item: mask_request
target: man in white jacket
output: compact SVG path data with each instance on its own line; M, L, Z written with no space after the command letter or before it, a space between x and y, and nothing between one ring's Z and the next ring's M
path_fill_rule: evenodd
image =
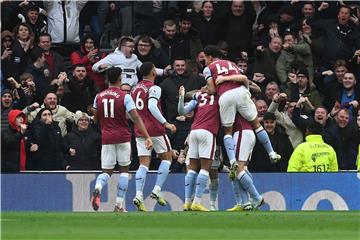
M67 133L67 122L72 123L74 120L74 113L70 111L66 108L65 107L58 104L58 100L56 94L54 93L49 92L46 96L42 105L40 107L38 103L34 103L31 105L22 110L26 115L29 123L33 121L36 117L37 113L43 108L47 107L48 108L52 111L52 116L54 121L58 122L58 124L61 130L61 135L64 137Z
M135 45L134 40L130 37L122 37L119 41L119 45L112 54L111 53L93 65L92 70L95 72L102 72L106 70L111 67L118 67L122 69L121 77L122 79L122 89L126 91L130 91L132 87L134 87L138 82L137 72L140 67L142 63L138 58L136 54L133 54L134 49ZM156 72L158 76L167 75L167 71L172 67L170 65L163 69L156 68Z
M79 32L79 19L80 13L82 9L86 4L87 0L69 0L63 1L43 0L44 8L47 12L48 24L48 31L52 38L52 43L80 43ZM66 26L63 25L66 24Z

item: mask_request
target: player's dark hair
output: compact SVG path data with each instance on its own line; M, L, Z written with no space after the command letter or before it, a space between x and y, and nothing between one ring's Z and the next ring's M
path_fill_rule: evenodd
M222 51L221 53L220 48L214 45L209 45L205 47L204 50L205 55L214 57L215 58L221 58L222 56Z
M306 130L307 130L307 134L321 134L323 130L323 128L321 124L317 122L313 121L311 121L307 127Z
M121 77L122 69L117 67L113 67L109 68L106 72L107 78L108 80L111 84L115 84L118 80L121 81Z
M140 72L142 76L148 76L150 74L152 69L154 68L154 64L151 62L145 62L141 65L140 69Z

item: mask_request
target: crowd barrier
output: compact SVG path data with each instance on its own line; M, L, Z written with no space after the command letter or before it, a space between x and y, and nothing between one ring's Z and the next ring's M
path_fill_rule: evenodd
M260 193L264 196L266 203L262 210L360 210L360 173L352 172L341 172L339 173L253 173L254 181ZM95 184L97 173L93 172L69 173L35 173L1 174L1 211L92 211L90 203L91 193ZM163 189L164 198L169 202L168 206L163 207L156 204L155 200L151 199L149 195L154 185L156 177L156 173L148 173L144 190L145 205L149 211L182 211L184 200L184 174L170 174ZM226 174L220 174L219 196L217 202L219 210L224 210L233 206L234 202L231 185ZM102 190L100 211L113 211L115 200L118 174L114 174L106 187ZM132 201L135 194L135 174L130 174L129 186L126 198L126 203L128 211L135 211ZM204 205L209 207L209 189L207 188L203 198Z

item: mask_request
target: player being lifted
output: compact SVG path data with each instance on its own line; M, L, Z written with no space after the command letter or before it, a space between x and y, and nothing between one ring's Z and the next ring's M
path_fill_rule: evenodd
M224 145L231 165L230 170L230 179L245 177L251 180L244 170L245 163L241 162L237 163L235 155L235 144L232 136L233 128L233 124L235 120L235 116L237 112L248 121L252 125L259 140L267 151L272 162L278 161L281 157L273 149L267 133L261 125L257 116L257 112L255 104L251 99L251 95L248 89L250 82L245 75L242 75L240 69L233 62L225 60L221 60L222 53L218 47L211 45L204 48L205 58L207 67L204 70L204 76L207 81L207 85L211 94L217 93L219 97L220 116L221 122L224 132Z
M192 193L192 189L195 184L195 177L198 170L201 169L196 179L195 197L192 203L186 202L185 201L184 210L203 211L210 211L201 204L201 199L209 179L209 174L214 157L216 148L216 136L218 132L220 119L219 118L218 96L208 94L206 85L203 89L203 92L198 92L193 95L193 98L185 108L184 105L184 100L185 90L182 85L179 90L179 96L178 111L180 115L184 115L194 110L195 110L194 120L191 126L191 130L189 138L189 147L188 154L190 161L188 168L188 171L185 177L185 198L190 200Z
M120 169L120 175L118 183L115 211L120 212L126 212L126 208L124 200L128 185L128 170L131 162L130 158L131 148L130 144L131 134L126 117L126 113L128 113L135 125L141 132L144 137L144 148L148 149L152 149L152 141L141 118L138 114L133 100L129 94L121 90L121 69L113 67L107 70L107 77L110 85L109 88L96 95L93 106L94 110L94 120L99 122L101 129L102 141L101 162L103 173L98 176L96 182L95 189L92 194L91 203L94 210L97 211L100 205L100 195L102 188L106 185L112 174L117 162Z
M131 95L135 102L136 107L141 117L145 121L145 125L153 142L154 148L161 161L158 171L156 182L151 194L151 198L156 199L159 204L163 206L167 204L161 193L161 189L168 175L172 159L172 154L170 142L165 132L165 128L170 129L173 134L177 131L175 125L168 123L161 113L160 106L161 88L155 85L156 71L155 66L150 62L146 62L141 65L140 69L143 79L131 90ZM135 131L137 147L140 165L136 173L136 195L133 202L139 211L147 211L144 205L143 198L143 190L145 183L146 175L150 164L152 151L146 148L146 137L140 129L135 126Z

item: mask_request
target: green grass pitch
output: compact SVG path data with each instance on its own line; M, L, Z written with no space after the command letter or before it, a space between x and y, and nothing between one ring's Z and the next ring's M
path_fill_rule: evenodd
M87 239L134 239L138 240L143 239L250 239L335 239L339 240L348 239L360 239L360 211L350 211L343 212L335 211L289 211L283 212L263 211L255 212L154 212L142 213L134 212L121 214L106 212L81 213L47 212L3 212L1 216L1 239Z

